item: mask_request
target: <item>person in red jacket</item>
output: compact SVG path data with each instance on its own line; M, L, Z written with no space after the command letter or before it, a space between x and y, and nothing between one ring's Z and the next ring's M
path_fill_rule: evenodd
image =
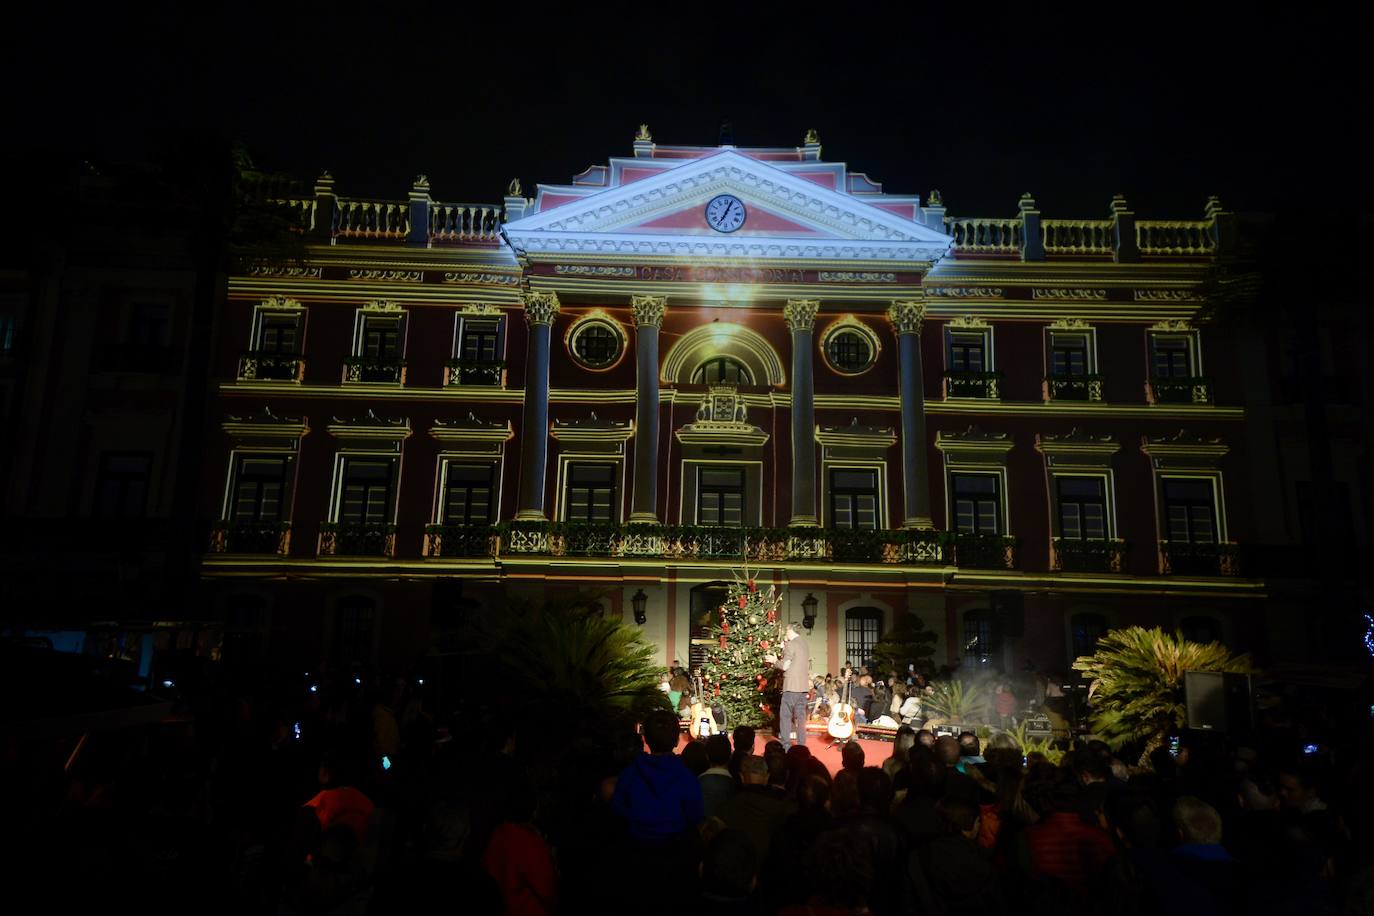
M524 791L511 792L503 819L492 833L481 860L482 867L499 886L506 916L550 916L557 911L558 880L549 844L532 824L534 813L533 790L523 785Z
M318 777L323 789L303 806L313 809L319 823L321 833L327 832L333 826L340 825L349 828L353 833L359 846L366 842L371 818L375 807L372 801L352 784L351 769L344 757L335 752L327 752L323 757L319 766Z
M1082 800L1080 788L1069 772L1063 770L1062 777L1049 794L1049 809L1039 822L1025 829L1023 833L1023 863L1033 877L1047 878L1079 894L1086 894L1105 873L1108 865L1116 855L1116 848L1108 832L1098 824L1085 819L1081 812Z

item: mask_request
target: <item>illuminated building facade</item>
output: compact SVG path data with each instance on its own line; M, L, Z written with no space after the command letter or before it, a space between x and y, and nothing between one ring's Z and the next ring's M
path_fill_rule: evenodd
M940 636L935 664L1062 671L1110 626L1153 623L1242 647L1261 646L1270 619L1264 583L1240 559L1253 527L1242 374L1233 348L1196 320L1206 271L1234 243L1232 217L1213 199L1198 220L1141 220L1117 197L1101 219L1044 218L1028 195L1004 218L950 215L939 197L898 194L822 155L814 134L790 149L660 146L642 128L631 153L526 197L516 182L500 206L440 204L421 177L405 200L373 201L342 197L327 174L309 195L288 201L312 239L305 266L265 266L231 277L211 368L221 421L205 467L205 515L216 521L201 571L211 615L224 620L229 657L298 653L332 667L405 665L465 613L499 608L507 597L599 591L606 613L641 622L665 661L691 658L724 582L745 563L784 592L793 618L810 622L816 671L863 659L898 614L911 609Z

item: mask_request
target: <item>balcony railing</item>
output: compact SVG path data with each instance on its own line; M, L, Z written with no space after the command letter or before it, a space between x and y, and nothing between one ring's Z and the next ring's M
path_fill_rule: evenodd
M996 569L1012 569L1016 567L1017 559L1016 553L1017 539L1013 537L998 535L966 534L956 534L953 539L954 564L961 567Z
M325 522L320 527L319 556L330 556L389 557L394 555L396 526L392 524Z
M955 252L965 252L981 254L1020 255L1024 226L1021 218L994 218L946 217L944 221L947 233L954 240L951 249Z
M406 373L406 360L396 357L362 356L355 355L346 358L343 373L343 381L354 383L381 383L404 384Z
M1151 404L1177 404L1181 403L1208 404L1212 403L1212 392L1209 379L1204 377L1154 377L1147 384L1147 398Z
M289 552L290 522L256 521L224 521L216 524L211 530L210 553L258 554L271 554L284 555Z
M1066 572L1085 572L1118 573L1123 571L1126 549L1126 543L1119 539L1093 540L1072 539L1056 537L1052 540L1051 569Z
M1084 375L1082 376L1047 376L1044 380L1044 396L1046 400L1057 401L1102 401L1102 377L1098 375Z
M1159 545L1160 573L1166 575L1211 576L1235 576L1240 574L1240 554L1239 545L1233 542L1201 543L1160 540Z
M1044 251L1049 254L1064 255L1111 255L1115 249L1114 224L1112 220L1043 219L1041 223Z
M639 557L665 559L727 559L757 562L802 561L887 564L944 564L947 560L947 534L931 531L845 531L815 528L740 528L677 526L554 523L511 523L500 526L499 555L543 555L559 557Z
M259 351L249 351L241 355L238 372L238 379L242 381L271 381L300 382L304 376L305 358L298 354L274 353Z
M967 398L1000 399L1001 372L958 372L946 371L944 375L944 398Z
M445 385L450 387L473 386L500 386L504 380L505 360L495 360L451 359L447 363L445 377Z
M471 557L496 557L499 547L499 534L496 526L484 525L459 525L433 524L426 527L425 536L424 555L430 557L454 558Z

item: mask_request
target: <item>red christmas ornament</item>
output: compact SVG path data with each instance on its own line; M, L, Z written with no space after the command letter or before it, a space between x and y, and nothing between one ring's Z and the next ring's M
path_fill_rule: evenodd
M727 638L723 635L719 639L719 647L722 649L726 649Z
M728 634L730 629L728 622L722 622L722 632Z
M720 695L720 691L719 687L715 687L713 695L718 698Z
M768 640L762 640L760 643L760 647L765 650L769 648L770 644Z
M757 591L755 580L751 579L748 582L748 590L752 593Z
M747 605L747 597L743 594L738 597L738 605L740 609L744 609Z
M776 612L772 610L767 611L767 621L770 623L774 623L776 619Z

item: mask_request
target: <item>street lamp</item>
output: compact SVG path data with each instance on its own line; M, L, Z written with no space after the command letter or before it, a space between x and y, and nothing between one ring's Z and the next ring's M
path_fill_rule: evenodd
M632 604L635 623L639 625L644 625L647 619L645 609L647 602L647 597L644 592L640 588L632 598Z
M814 595L809 593L802 602L803 614L803 626L809 631L814 627L818 602Z

